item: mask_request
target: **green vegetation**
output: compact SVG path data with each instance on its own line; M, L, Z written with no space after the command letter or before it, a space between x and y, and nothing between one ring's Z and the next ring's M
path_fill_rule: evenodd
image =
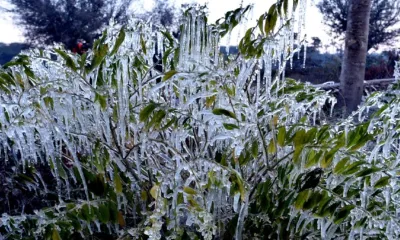
M346 119L330 124L326 120L336 99L327 92L284 77L285 64L300 50L302 39L294 36L294 30L303 27L305 0L282 0L275 3L258 21L257 26L249 29L239 45L239 55L225 60L218 50L219 40L239 24L249 11L249 7L231 11L215 24L209 24L202 8L190 8L185 13L178 42L164 28L150 26L138 20L123 27L110 26L94 44L92 50L82 55L73 54L58 46L44 50L32 50L5 65L0 71L0 111L1 165L0 180L8 186L0 190L0 236L9 239L315 239L342 239L347 238L396 239L400 236L398 215L399 181L399 97L396 83L386 92L372 94L362 107ZM155 49L162 52L162 70L156 70L153 64ZM275 78L270 75L275 64L280 66Z

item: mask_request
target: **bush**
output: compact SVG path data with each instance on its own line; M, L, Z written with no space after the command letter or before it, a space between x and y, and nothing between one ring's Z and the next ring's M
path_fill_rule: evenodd
M341 65L341 56L337 54L321 53L309 47L307 51L305 62L302 55L293 59L293 64L288 65L286 68L286 76L292 78L296 79L303 82L309 82L313 84L320 84L326 82L338 82L340 77Z
M398 166L398 99L395 85L389 93L375 93L358 112L343 121L330 125L324 120L329 111L322 110L328 101L332 106L335 101L328 93L291 79L282 78L286 62L296 51L301 39L294 38L294 30L299 26L290 24L291 9L287 9L288 1L278 1L258 22L258 26L249 29L239 45L239 57L224 61L218 50L219 39L237 25L248 11L249 7L229 12L217 24L209 25L201 9L186 10L180 42L175 41L167 31L134 21L121 29L112 26L95 42L91 51L80 56L56 47L44 50L33 50L7 64L0 74L1 102L1 152L5 162L20 178L6 178L14 184L24 184L21 200L33 194L44 201L32 212L25 212L17 205L12 212L8 207L0 219L0 235L8 239L189 239L285 239L308 238L314 239L373 238L398 238ZM162 53L162 71L156 71L153 63L156 45ZM271 78L271 70L274 63L282 65L276 78ZM301 17L306 1L293 1ZM364 117L371 107L379 108L371 118ZM261 29L261 36L254 35L255 29ZM265 70L261 79L261 63Z
M395 62L400 60L397 54L393 51L387 51L389 52L384 52L380 54L369 54L367 57L367 63L365 77L366 80L381 79L389 78L393 78L394 72Z

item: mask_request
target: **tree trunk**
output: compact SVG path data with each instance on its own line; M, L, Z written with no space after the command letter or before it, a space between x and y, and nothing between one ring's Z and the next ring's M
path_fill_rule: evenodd
M350 114L352 111L356 110L361 101L363 90L366 60L368 45L369 22L372 0L349 0L349 6L347 27L345 39L345 50L342 63L342 67L340 79L341 87L340 85L341 99L339 99L339 103L343 108L345 106L346 114Z

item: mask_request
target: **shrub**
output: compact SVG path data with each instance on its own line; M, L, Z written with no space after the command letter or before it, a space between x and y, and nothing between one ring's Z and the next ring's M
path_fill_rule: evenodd
M336 100L326 92L284 77L285 64L298 50L301 40L294 37L294 29L303 26L305 1L277 1L258 21L258 25L249 29L240 43L238 58L224 60L218 51L218 40L237 25L248 11L249 7L229 12L217 24L208 24L202 10L192 8L186 11L180 42L175 41L168 32L136 21L120 29L110 26L89 52L80 57L57 47L44 50L33 50L9 63L0 72L1 102L0 112L2 153L5 163L22 167L12 169L25 181L17 183L32 187L27 194L42 196L43 202L33 213L6 211L0 219L0 234L8 239L87 239L91 238L134 239L287 239L303 238L334 239L371 237L376 238L398 238L398 163L398 99L395 85L390 93L375 93L359 111L349 118L332 125L326 123L323 108L328 101L332 106ZM156 71L153 62L156 46L162 54L162 72ZM281 66L277 78L270 77L273 63ZM365 118L367 110L375 105L380 108L371 118ZM53 177L39 174L47 169ZM296 14L288 6L298 9ZM263 78L260 64L264 64ZM294 25L294 18L301 20ZM259 28L260 36L254 35Z

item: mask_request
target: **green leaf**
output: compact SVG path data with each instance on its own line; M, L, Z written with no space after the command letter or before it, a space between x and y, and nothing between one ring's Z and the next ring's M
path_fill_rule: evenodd
M94 100L95 102L99 102L100 105L103 110L105 110L107 106L107 102L105 97L96 92L95 94L95 98Z
M309 210L317 206L317 205L321 200L323 195L317 192L313 192L315 193L311 194L307 200L303 205L303 210Z
M382 188L388 185L391 178L390 176L386 176L381 178L374 184L374 188Z
M169 71L164 74L163 81L165 81L169 79L175 75L176 73L177 75L177 71L175 70L171 70Z
M265 15L264 14L260 16L258 20L258 26L261 33L264 34L264 25L263 27L264 19ZM247 36L247 33L246 34Z
M317 215L320 217L328 217L326 216L330 213L327 210L331 201L332 201L332 197L329 197L329 196L325 190L323 193L324 197L323 198L318 204L319 206L317 210Z
M218 115L224 115L230 117L234 119L237 119L234 113L225 109L217 108L216 108L212 110L213 114Z
M96 86L100 87L104 85L103 69L104 63L105 62L102 62L99 67L97 73L97 75Z
M318 131L316 127L312 128L306 132L304 142L307 143L314 143L315 139L316 139L317 131Z
M0 73L0 78L1 78L7 83L13 86L16 86L16 82L11 73L8 73L8 74L4 72L2 73Z
M63 166L61 162L61 159L58 158L54 161L56 161L57 171L59 176L65 180L67 180L68 179L66 171L65 171Z
M54 102L53 98L52 98L48 96L46 97L44 97L43 100L47 108L55 109L54 108Z
M143 38L143 34L140 34L140 43L144 54L148 54L147 53L146 43Z
M150 104L145 107L145 108L140 111L139 116L139 120L143 122L149 119L150 114L154 111L157 106L155 103L150 103Z
M284 14L287 15L288 11L289 0L284 0L283 4Z
M272 154L276 153L276 145L274 139L271 139L271 140L268 147L268 153Z
M35 77L33 72L29 67L25 66L24 67L24 72L28 77L33 78Z
M197 194L197 191L194 189L190 187L185 186L183 189L184 192L191 195Z
M150 190L150 195L155 199L157 199L158 195L159 186L158 185L154 185Z
M295 147L303 145L304 143L306 133L304 129L302 129L298 131L294 134L293 141L293 143Z
M237 186L237 188L239 191L242 202L244 202L246 197L246 191L243 179L242 178L238 172L232 169L231 182Z
M75 72L77 71L77 67L76 67L74 62L70 56L65 52L62 50L58 49L54 49L54 51L58 53L66 62L66 66L73 70Z
M278 13L276 10L276 4L274 4L270 7L265 23L264 30L266 34L268 34L273 31L276 25L278 17Z
M88 204L84 204L80 210L81 210L80 212L82 219L88 222L92 220L93 215L93 211L92 209L88 209L90 208Z
M228 123L223 123L224 128L228 130L239 129L239 127L237 125Z
M356 177L362 177L372 174L376 172L381 171L381 169L379 168L374 167L370 168L364 169L356 174Z
M86 51L85 53L82 54L79 61L78 62L81 69L83 70L86 64L87 56L88 55Z
M299 164L301 159L300 156L304 147L303 145L298 145L300 146L295 147L295 150L293 154L293 163L297 165Z
M104 59L108 52L108 45L106 44L102 44L104 45L99 45L98 49L94 49L94 56L92 60L91 64L88 70L89 72L93 70L101 64L101 63Z
M286 132L286 128L284 127L280 127L278 131L277 140L279 146L283 147L285 142Z
M315 153L317 152L313 149L311 149L308 154L305 166L307 168L317 165L322 154L322 152Z
M301 209L302 209L304 204L307 200L309 196L310 190L307 190L300 192L297 197L294 204L295 208L300 210Z
M351 211L351 210L355 208L356 207L352 205L348 205L344 207L337 212L336 211L334 222L335 224L339 224L343 222L349 215Z
M166 115L166 112L162 109L161 109L157 111L153 114L153 116L151 120L148 124L146 128L149 129L150 127L159 128L161 124L162 121Z
M162 126L161 130L165 130L172 126L177 120L177 119L178 118L174 117L172 118L163 126Z
M117 170L115 168L114 172L114 176L113 177L116 193L122 193L123 188L122 186L122 182Z
M118 50L123 42L125 38L125 33L124 28L121 28L120 32L119 33L114 46L111 52L111 55L114 55Z
M119 212L117 208L118 207L116 203L111 201L109 201L108 204L109 214L110 218L110 222L115 223L117 223L118 214Z
M161 31L161 32L164 36L169 41L169 45L172 46L174 45L174 40L170 33L167 31Z
M179 192L178 191L177 198L177 204L180 205L178 204L183 204L184 202L184 198L183 193Z
M346 175L350 175L358 171L360 166L366 163L363 161L358 161L356 162L355 162L345 167L345 170L340 174Z
M323 160L321 162L321 166L322 168L326 168L329 167L332 162L334 158L334 156L338 150L339 149L335 148L325 154Z
M226 92L228 95L228 96L232 97L236 95L235 88L233 85L231 89L229 86L225 86L224 88Z
M212 107L212 106L216 100L216 95L214 95L210 97L206 97L206 100L205 105L208 107Z
M325 140L329 137L329 125L324 125L326 126L321 127L318 132L317 135L317 141L320 142L324 141Z
M110 218L110 213L107 205L103 204L102 204L99 206L98 217L100 221L100 222L105 224L108 223L108 222Z
M349 157L345 157L347 158L344 158L337 163L333 171L333 173L338 174L342 173L345 169L345 165L349 162L350 158Z
M57 229L55 228L53 228L52 235L52 240L61 240L61 238Z
M354 228L363 228L365 225L368 219L368 217L365 217L361 219L362 220L357 221L355 225L354 224Z
M329 201L325 204L324 204L323 208L320 209L320 212L323 217L331 216L334 215L334 214L336 210L341 204L341 202L335 202L330 205L329 204L329 203L334 200L331 198L329 198Z
M357 143L358 144L356 144L350 148L350 150L355 151L364 146L365 146L366 143L372 140L374 140L374 135L372 134L367 134L367 135L362 137Z
M259 150L259 146L258 141L254 141L251 147L251 152L253 157L256 158L258 157Z

